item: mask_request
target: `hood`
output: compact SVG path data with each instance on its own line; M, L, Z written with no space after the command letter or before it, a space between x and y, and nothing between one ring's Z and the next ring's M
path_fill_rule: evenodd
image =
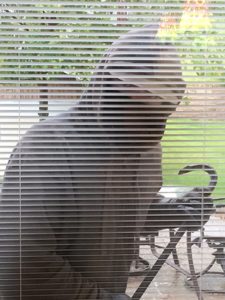
M116 133L118 138L128 138L135 137L135 140L140 141L142 135L143 142L148 140L148 144L158 142L163 135L167 118L177 107L185 91L185 84L182 78L181 64L175 47L170 43L166 43L159 40L156 36L157 32L157 28L150 26L146 26L140 29L135 29L130 31L116 40L106 52L103 58L99 63L92 77L89 87L81 99L81 103L85 108L86 113L93 115L96 118L98 125L104 128L109 134L112 130L115 136Z

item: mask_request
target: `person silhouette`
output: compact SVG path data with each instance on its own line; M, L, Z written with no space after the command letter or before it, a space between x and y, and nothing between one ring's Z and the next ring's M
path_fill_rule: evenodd
M158 192L162 184L161 155L161 140L163 136L167 119L176 108L182 98L185 89L179 57L174 46L159 40L156 35L157 31L152 25L137 29L133 29L112 44L96 68L89 85L75 106L57 116L51 117L32 126L20 140L11 155L5 171L1 195L0 211L1 217L0 230L1 234L0 281L3 298L24 300L29 299L62 300L82 299L123 300L130 299L126 292L126 288L129 271L134 252L134 235L141 231L147 217L149 205L158 199Z

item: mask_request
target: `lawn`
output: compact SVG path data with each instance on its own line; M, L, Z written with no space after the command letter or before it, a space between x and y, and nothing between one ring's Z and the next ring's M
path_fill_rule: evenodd
M195 171L189 174L181 176L177 175L179 170L188 164L199 163L205 163L209 164L214 168L215 168L218 174L218 183L214 193L213 194L214 197L225 197L225 121L209 121L186 119L171 119L168 122L166 132L162 142L163 150L163 171L164 185L181 186L201 186L208 185L208 175L201 171Z
M166 132L162 142L163 150L163 171L164 185L187 186L203 186L208 184L209 177L201 171L194 171L186 175L177 175L178 171L186 165L196 163L206 163L211 165L218 172L218 183L213 195L215 197L225 197L225 120L218 120L214 121L206 120L178 119L169 119Z

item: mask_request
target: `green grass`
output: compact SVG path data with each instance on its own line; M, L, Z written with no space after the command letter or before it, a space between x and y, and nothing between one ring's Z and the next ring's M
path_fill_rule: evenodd
M177 175L179 170L188 164L199 163L205 163L209 164L214 168L215 168L218 174L218 183L213 195L215 197L225 197L225 120L216 121L184 119L170 119L168 122L166 132L162 142L163 150L163 171L164 185L187 186L201 186L208 185L209 177L201 171L194 171L186 175Z
M166 131L162 142L163 150L163 173L164 185L181 186L203 186L208 185L209 178L203 171L194 171L186 175L177 175L180 169L189 164L198 163L205 163L209 164L214 168L215 168L218 174L218 183L213 195L215 197L225 197L225 121L206 121L187 119L170 119L168 122Z

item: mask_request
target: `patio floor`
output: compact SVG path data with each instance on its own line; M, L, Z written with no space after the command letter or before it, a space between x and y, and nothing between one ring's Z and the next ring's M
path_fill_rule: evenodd
M141 300L193 300L198 299L194 290L190 287L185 275L177 271L170 266L165 264L154 279ZM199 278L199 284L204 300L225 300L225 276L222 274L208 274ZM212 254L214 249L208 247L207 243L203 242L201 248L194 246L193 249L193 253L194 263L196 271L200 271L206 267L214 257ZM189 271L188 261L187 261L186 238L185 236L180 242L177 248L181 266L186 270ZM223 235L225 235L225 221L214 216L210 221L211 221L208 228L216 235L221 235L223 230ZM130 277L128 284L127 294L131 296L139 285L143 278L140 275L135 277ZM155 257L151 253L149 246L144 245L140 247L140 256L145 259L152 265L155 261ZM158 244L164 245L168 239L168 230L160 231L160 237L156 239ZM216 263L210 271L222 272L221 266ZM215 293L202 291L205 290L213 290L217 292ZM194 233L193 236L195 236L199 233Z

